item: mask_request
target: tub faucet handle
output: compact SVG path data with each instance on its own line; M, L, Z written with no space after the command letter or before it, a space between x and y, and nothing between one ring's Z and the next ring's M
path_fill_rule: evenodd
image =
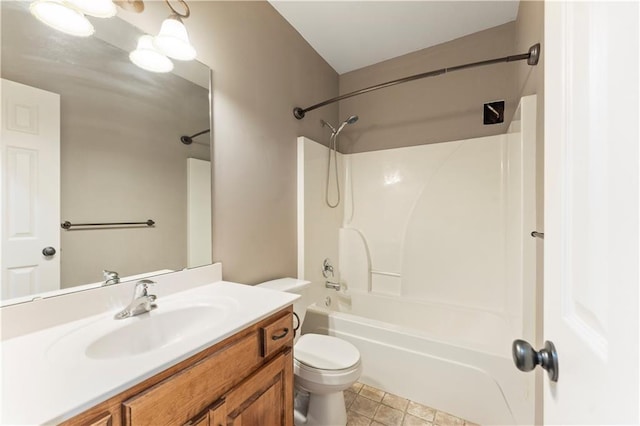
M334 268L329 258L325 258L323 262L322 269L322 273L324 277L325 278L329 278L329 276L334 277Z

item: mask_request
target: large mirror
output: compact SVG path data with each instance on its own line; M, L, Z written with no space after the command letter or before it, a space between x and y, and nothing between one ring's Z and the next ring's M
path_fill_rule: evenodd
M203 265L211 262L210 87L210 69L196 61L177 63L173 72L162 74L142 70L128 60L142 31L118 18L92 20L97 33L86 38L67 35L42 24L28 12L29 2L1 1L2 146L1 249L1 297L3 305L102 285L105 280L103 270L117 272L121 280ZM194 136L188 145L182 136Z

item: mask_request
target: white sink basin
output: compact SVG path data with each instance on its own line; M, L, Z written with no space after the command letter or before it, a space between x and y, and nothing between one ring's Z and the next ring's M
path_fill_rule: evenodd
M238 309L238 304L235 299L224 297L206 301L183 300L159 300L157 310L124 319L115 320L112 313L105 315L63 336L50 346L47 352L47 358L57 364L68 364L71 353L84 353L85 359L97 361L139 356L152 353L160 349L175 345L184 340L196 335L206 335L209 330L215 330L230 314Z
M177 342L190 335L201 333L224 318L228 309L222 309L218 306L206 305L200 305L165 311L156 311L129 318L128 324L112 331L100 337L88 346L85 353L88 358L96 359L115 358L134 355L158 349Z

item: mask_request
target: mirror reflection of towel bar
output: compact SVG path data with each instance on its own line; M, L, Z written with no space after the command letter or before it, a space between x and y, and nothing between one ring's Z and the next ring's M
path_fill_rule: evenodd
M374 270L370 270L371 274L373 274L387 276L400 278L402 274L398 273L390 272Z
M122 222L100 223L79 223L73 224L68 221L63 222L61 225L62 228L67 230L73 227L86 227L117 226L126 226L145 225L149 227L156 225L153 220L150 219L144 222Z

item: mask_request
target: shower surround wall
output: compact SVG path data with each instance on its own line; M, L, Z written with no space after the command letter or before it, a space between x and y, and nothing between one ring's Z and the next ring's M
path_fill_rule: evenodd
M299 163L305 194L299 205L304 231L301 277L322 282L319 272L323 256L337 256L343 291L324 291L303 331L334 334L351 341L363 351L363 382L481 423L533 423L533 376L517 372L511 361L511 342L517 338L530 339L535 335L535 241L528 233L535 228L535 95L523 98L506 134L443 143L342 155L344 167L342 214L323 206L327 149L305 138L298 144L304 147L304 163ZM326 295L332 299L330 311L323 313ZM368 332L361 329L367 322L372 324ZM404 335L406 343L397 343Z
M511 339L520 337L522 317L522 286L513 284L522 282L521 249L524 240L532 242L525 230L535 227L533 202L523 218L522 203L522 165L518 160L522 153L510 134L475 139L363 153L346 156L346 189L344 221L339 240L341 277L351 292L368 292L428 303L432 308L445 306L457 312L452 318L445 317L435 330L441 339L454 340L496 353L508 353ZM391 314L391 322L411 321L407 312ZM453 336L449 321L454 321L458 316L457 336Z
M324 288L324 279L321 270L324 259L329 259L332 263L337 276L331 281L336 281L338 277L339 266L338 261L338 235L337 230L342 226L343 214L342 204L335 208L329 208L325 201L327 186L327 163L329 159L329 151L327 147L304 137L299 137L297 144L297 188L298 266L297 276L312 281L318 285L312 285L310 291L315 301L319 300ZM344 197L344 171L343 154L337 153L338 178L342 189L340 196ZM335 204L337 195L335 184L335 174L332 162L329 191L330 201Z

